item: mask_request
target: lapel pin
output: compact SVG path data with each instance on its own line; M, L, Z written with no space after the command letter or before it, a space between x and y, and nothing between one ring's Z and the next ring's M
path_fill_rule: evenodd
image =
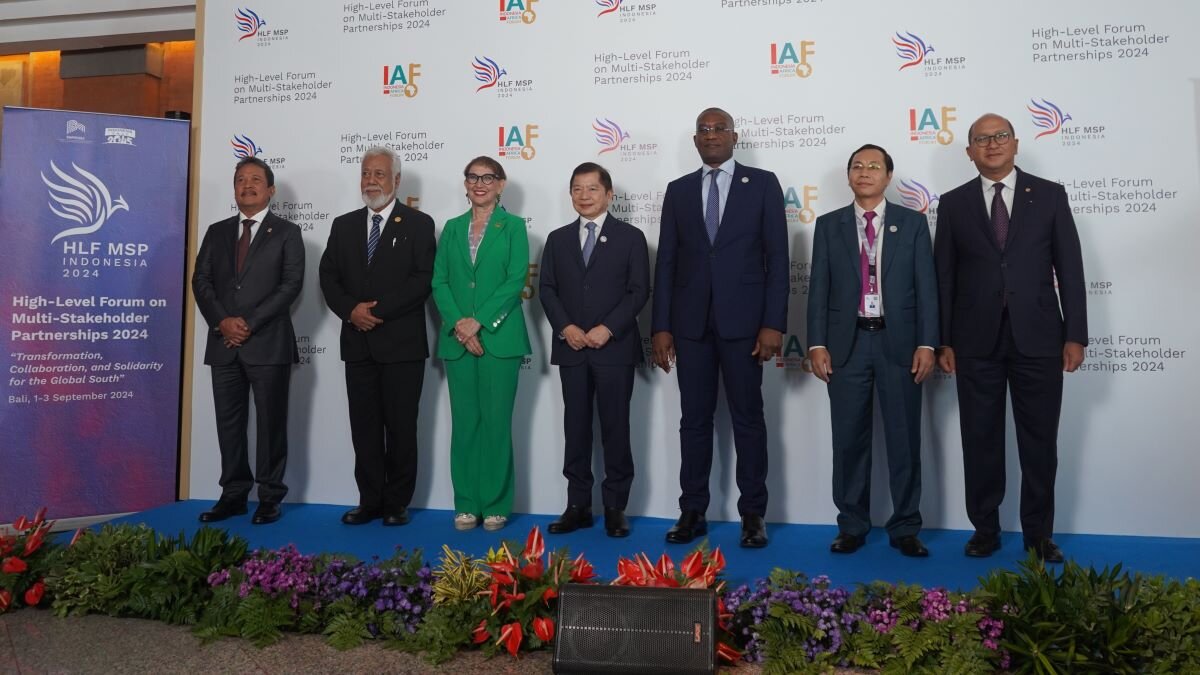
M401 222L401 217L399 216L395 216L393 220L393 221L397 223Z
M601 243L605 243L607 241L607 237L604 235L600 235L602 236L598 239Z
M396 244L397 238L395 237L393 237L392 244L393 248Z
M748 183L749 181L749 177L744 176L741 178L741 182L744 183Z
M269 234L272 232L272 228L268 228L267 231L268 235Z
M1027 193L1031 192L1031 188L1026 186L1025 191Z
M889 231L893 233L897 232L898 228L894 225L892 225L889 227Z

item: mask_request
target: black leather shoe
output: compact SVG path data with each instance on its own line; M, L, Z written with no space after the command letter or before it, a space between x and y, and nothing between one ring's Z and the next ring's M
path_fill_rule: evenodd
M674 526L669 529L666 535L666 542L671 543L679 543L684 544L689 543L697 537L707 534L707 521L701 512L693 510L684 510Z
M748 515L742 517L742 528L740 540L740 546L746 548L763 548L767 546L768 542L764 519L759 515Z
M382 509L370 508L360 506L352 509L343 514L341 520L344 524L353 525L359 525L368 523L383 516Z
M607 536L615 538L620 538L627 537L630 533L630 526L628 520L625 515L623 509L613 508L605 508L604 518L605 522L605 528Z
M548 532L552 534L562 534L569 533L581 528L591 528L594 523L591 507L569 505L560 517L548 526Z
M1049 538L1044 538L1040 539L1025 539L1023 548L1027 551L1033 550L1038 557L1044 562L1049 563L1062 563L1064 560L1064 556L1060 548Z
M248 511L247 504L243 501L238 502L222 499L217 501L211 509L200 514L199 521L206 523L222 521L228 518L239 515L245 515Z
M916 535L907 535L890 540L890 545L900 551L902 555L909 557L928 557L930 553Z
M407 507L402 507L399 509L391 512L384 516L383 521L383 526L402 526L411 522Z
M830 551L835 553L846 554L854 553L865 544L866 536L858 535L852 535L840 532L830 546Z
M976 531L966 544L964 551L968 557L990 557L993 553L1001 548L1000 537L996 534L987 534Z
M267 502L268 503L260 503L256 509L252 518L251 522L256 525L267 524L278 521L281 517L281 510L279 504Z

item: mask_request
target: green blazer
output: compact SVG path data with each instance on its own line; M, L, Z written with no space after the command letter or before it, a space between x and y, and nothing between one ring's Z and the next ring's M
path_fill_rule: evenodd
M454 338L454 326L462 317L474 317L482 326L479 335L485 354L501 357L515 357L531 354L531 349L521 305L529 268L529 248L525 221L498 206L492 215L472 265L468 242L470 211L448 221L440 236L432 278L432 295L443 320L437 347L437 357L446 360L458 359L469 352Z

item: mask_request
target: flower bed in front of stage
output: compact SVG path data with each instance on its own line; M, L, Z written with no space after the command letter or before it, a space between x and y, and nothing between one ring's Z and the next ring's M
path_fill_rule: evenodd
M586 556L546 551L540 531L535 527L523 543L505 542L481 559L444 547L436 569L418 554L398 548L391 558L365 561L329 554L305 556L292 547L247 552L247 542L222 530L202 528L190 538L161 536L145 526L121 525L79 532L65 547L45 539L50 524L41 513L32 520L18 519L15 532L0 535L0 613L26 606L47 606L61 616L97 613L191 625L201 640L240 637L261 646L280 641L289 632L323 634L333 647L347 650L372 639L441 663L461 650L480 649L492 656L549 648L554 641L557 594L564 583L601 583ZM827 672L836 667L874 668L886 673L931 672L1200 672L1200 583L1131 574L1118 567L1099 571L1068 562L1057 572L1031 557L1017 571L995 570L968 593L878 582L851 589L832 586L826 577L779 569L750 585L728 590L720 578L726 562L719 551L699 548L677 564L665 555L653 562L644 554L618 561L618 578L607 583L661 587L713 588L718 592L719 657L724 663L760 662L768 673Z

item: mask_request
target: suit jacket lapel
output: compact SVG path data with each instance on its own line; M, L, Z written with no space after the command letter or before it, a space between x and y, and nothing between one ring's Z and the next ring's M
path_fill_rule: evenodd
M982 177L977 177L971 182L972 200L977 206L976 211L977 223L984 237L994 249L1000 250L997 245L991 224L990 211L990 203L983 194L982 181Z
M380 249L386 246L391 246L393 240L399 237L399 230L402 226L402 218L399 213L400 206L398 202L393 202L393 208L385 217L382 226L381 234L376 254L371 263L373 266L373 261L379 258ZM366 247L364 241L363 252L364 260Z
M899 210L889 202L885 210L885 219L876 237L884 237L884 227L888 230L887 235L892 236L891 245L886 241L882 241L883 259L879 275L879 283L882 287L883 280L886 276L889 269L897 248L895 244L899 243L898 236L903 232L906 225L905 218L899 216Z
M485 229L482 239L476 252L476 256L473 267L477 267L480 260L484 258L486 250L491 248L491 244L503 231L505 224L501 214L505 213L502 207L497 206L490 217ZM467 225L469 231L470 224L469 211ZM467 252L468 261L470 259L469 246Z
M709 240L705 226L703 207L701 203L702 193L701 184L704 178L703 167L693 174L694 178L683 182L684 192L683 198L686 205L686 212L691 214L691 217L681 219L685 223L693 223L699 230L698 234L705 241Z
M854 277L858 293L862 293L861 268L861 252L860 243L858 238L856 218L853 203L843 209L839 220L838 235L842 241L845 252L851 262L851 269L855 271Z
M256 252L262 248L272 232L274 215L269 212L264 217L262 222L258 224L246 256L241 272L238 276L239 280L244 278L253 263ZM235 271L236 269L236 254L237 240L235 239L234 253L235 257ZM240 226L240 217L235 219L235 226Z
M744 167L736 162L725 206L722 212L722 217L719 224L714 245L723 238L721 233L726 229L725 225L734 223L727 223L723 216L725 213L736 214L741 201L745 200L745 194L750 188L748 179L745 175ZM701 223L704 222L702 212Z
M1017 174L1007 235L1005 244L1007 248L1012 242L1019 227L1025 211L1033 201L1034 197L1031 186L1026 174L1016 167Z

